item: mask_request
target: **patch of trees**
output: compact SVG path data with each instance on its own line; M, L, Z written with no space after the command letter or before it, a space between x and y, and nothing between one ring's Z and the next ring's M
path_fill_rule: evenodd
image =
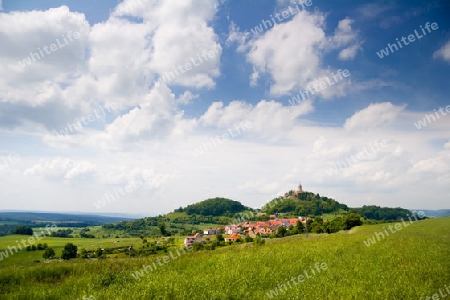
M39 243L37 246L37 248L35 245L31 245L30 247L30 245L26 247L26 251L32 251L41 250L45 250L49 247L48 246L45 242L44 244Z
M17 226L14 232L14 234L27 235L33 235L33 231L32 228L24 225L20 225L18 226Z
M287 213L293 213L300 216L318 216L323 214L349 210L348 205L342 204L331 198L325 197L321 197L320 195L309 192L305 192L298 194L295 198L293 191L286 193L292 197L289 198L277 197L265 205L261 210L271 214L276 212Z
M311 219L307 221L308 231L314 233L335 233L342 230L348 230L356 226L362 225L361 216L358 214L353 213L349 213L344 217L337 217L330 221L326 222L320 217L315 217L314 220Z
M374 220L393 221L398 221L403 218L403 219L407 220L408 215L413 214L408 210L400 207L394 208L383 207L372 205L370 206L364 206L360 208L352 208L351 211L359 214L365 218Z
M207 199L197 203L189 205L187 207L176 210L176 212L185 212L189 215L195 214L205 216L225 216L232 217L236 213L242 212L249 209L237 201L234 201L229 199L216 197L217 198Z
M70 229L60 229L55 232L52 232L50 236L53 237L67 238L71 238L74 237L70 234L74 231Z
M89 228L85 228L81 230L79 235L80 235L81 238L94 238L96 237L92 234L86 232L89 232L90 230Z

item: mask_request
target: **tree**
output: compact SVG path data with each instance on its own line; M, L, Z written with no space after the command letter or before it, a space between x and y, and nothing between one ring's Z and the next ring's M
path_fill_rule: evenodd
M222 234L218 234L216 235L216 239L220 244L220 242L225 240Z
M299 232L297 233L302 233L304 231L304 227L303 223L299 220L297 220L295 227L295 229Z
M14 233L16 234L25 235L33 235L33 231L30 227L22 225L18 225L20 226L17 226Z
M345 218L343 223L344 227L344 230L348 230L352 228L353 227L362 225L361 217L359 214L353 213L349 213Z
M43 254L43 258L46 259L50 259L55 257L55 251L51 248L47 248Z
M284 226L280 226L277 231L277 236L280 237L284 237L286 235L287 231L286 227Z
M72 258L76 258L77 256L77 246L76 246L71 243L67 243L65 246L63 252L62 250L62 254L61 258L67 260L71 259Z
M162 236L165 236L167 233L166 229L165 224L164 222L158 222L158 226L160 230Z

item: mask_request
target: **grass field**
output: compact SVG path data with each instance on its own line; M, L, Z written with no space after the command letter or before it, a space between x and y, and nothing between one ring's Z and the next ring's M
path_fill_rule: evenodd
M97 299L268 299L272 298L285 299L418 299L432 295L450 285L450 218L426 220L414 223L368 247L363 242L377 232L383 231L387 224L369 225L354 228L350 231L331 235L309 235L308 239L303 235L270 240L264 245L245 244L222 248L212 251L189 252L169 257L164 263L155 263L156 256L141 258L121 258L62 261L54 261L47 263L33 263L34 258L18 253L0 262L0 293L2 299L81 299L85 296ZM117 239L69 239L81 248L106 247ZM0 248L4 249L16 240L18 236L0 237ZM52 246L63 246L68 239L48 238L45 242ZM152 270L137 280L133 277L145 265L154 266ZM328 267L312 273L311 269L317 262ZM295 283L290 278L305 274L304 281ZM122 243L141 243L140 239L129 239ZM305 270L310 276L306 278Z

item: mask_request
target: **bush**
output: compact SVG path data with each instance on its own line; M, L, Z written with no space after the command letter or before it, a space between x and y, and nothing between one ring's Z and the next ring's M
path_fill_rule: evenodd
M55 257L55 251L51 248L47 248L44 253L43 256L44 259L50 259Z
M204 248L202 243L193 243L193 250L196 251L203 250L203 248Z
M265 239L264 239L259 236L258 236L252 241L257 245L261 245L265 244Z
M76 246L71 243L67 243L65 246L63 252L62 250L62 254L61 258L67 260L71 259L72 258L76 258L77 256L77 246Z

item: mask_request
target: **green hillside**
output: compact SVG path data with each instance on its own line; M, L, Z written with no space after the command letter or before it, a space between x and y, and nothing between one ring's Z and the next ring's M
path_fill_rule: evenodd
M18 261L13 265L0 261L0 293L3 299L81 299L85 296L100 299L269 299L400 299L419 299L436 293L449 284L450 270L450 218L421 220L411 223L396 232L380 238L368 246L368 241L385 230L386 224L366 225L332 235L300 235L279 239L268 240L265 245L245 244L222 248L212 251L171 252L157 257L98 259L85 260L77 259L69 261L31 264L25 261L23 265ZM0 248L5 250L5 237L0 239ZM48 240L49 246L57 240Z
M187 207L176 210L176 212L185 212L189 215L196 214L206 216L225 216L232 217L234 214L248 210L249 208L244 206L240 202L224 198L216 197L217 198L207 199L197 203L189 205Z

